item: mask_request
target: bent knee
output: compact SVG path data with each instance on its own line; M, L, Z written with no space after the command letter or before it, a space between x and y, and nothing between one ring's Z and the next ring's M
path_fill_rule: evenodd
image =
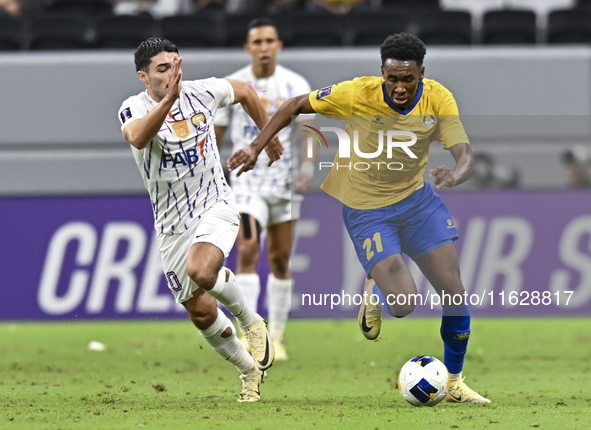
M409 315L413 312L415 308L415 304L409 304L403 305L397 304L395 305L389 306L390 310L395 317L397 318L401 318L405 317Z
M289 252L280 252L276 253L272 253L269 257L269 263L272 271L275 276L281 279L286 278L289 274Z
M200 287L206 290L210 290L215 284L217 280L218 273L201 267L194 267L187 265L187 273L190 278Z

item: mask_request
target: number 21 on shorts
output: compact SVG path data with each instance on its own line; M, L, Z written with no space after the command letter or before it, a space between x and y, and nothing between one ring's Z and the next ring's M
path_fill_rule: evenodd
M366 250L366 254L367 260L368 262L374 255L374 251L372 251L372 239L368 238L366 238L363 245L363 249ZM375 242L375 248L378 253L382 252L383 250L382 242L380 232L376 232L373 236L373 242Z

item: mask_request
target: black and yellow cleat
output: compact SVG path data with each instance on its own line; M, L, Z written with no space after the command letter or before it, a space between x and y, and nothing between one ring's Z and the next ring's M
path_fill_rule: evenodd
M275 356L274 347L266 327L266 323L260 315L256 314L255 320L247 327L243 327L243 332L250 347L250 352L254 359L257 367L261 370L265 370L272 366Z
M482 396L471 389L464 383L464 377L455 381L451 382L450 387L445 399L447 402L466 403L479 404L488 403L492 402L490 400Z
M237 402L256 402L260 400L260 385L263 381L265 376L266 376L266 372L262 371L258 371L248 375L241 375L240 377L242 385L240 396Z
M379 336L382 322L382 316L383 310L380 304L371 304L376 302L376 296L372 300L374 281L372 280L366 280L366 284L364 288L364 293L362 303L359 311L358 318L359 326L365 338L369 340L375 340Z

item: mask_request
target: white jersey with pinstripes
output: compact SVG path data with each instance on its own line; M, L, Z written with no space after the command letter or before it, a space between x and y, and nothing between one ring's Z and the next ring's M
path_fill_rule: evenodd
M281 158L268 167L268 155L263 151L259 156L254 169L238 177L232 176L232 187L237 195L244 193L254 193L264 196L271 196L290 199L292 194L290 189L292 158L291 127L287 126L278 133L279 138L284 146L284 151ZM252 72L252 65L249 65L226 77L248 82L254 88L266 109L270 118L287 99L311 92L310 85L302 76L277 64L274 74L267 78L258 79ZM233 152L248 146L259 133L258 127L242 108L239 104L219 110L215 118L216 126L230 126L231 139L233 143Z
M235 100L232 85L225 79L210 78L196 81L183 81L180 96L174 104L157 134L144 149L139 150L132 146L133 155L151 199L156 229L161 234L181 234L190 229L193 222L199 219L204 212L218 202L229 202L235 198L224 177L216 142L213 119L218 108L230 105ZM118 111L122 130L131 122L146 115L158 105L145 91L125 100Z

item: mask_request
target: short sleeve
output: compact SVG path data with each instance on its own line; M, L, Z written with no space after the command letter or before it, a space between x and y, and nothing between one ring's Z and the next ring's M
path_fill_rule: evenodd
M437 116L439 123L439 131L437 140L441 143L444 149L448 150L450 147L460 143L470 143L459 116L459 112L456 101L451 93L447 91L442 96L441 101L438 103L439 107Z
M346 81L311 92L309 96L310 103L314 111L322 115L352 115L353 93L353 81Z
M144 117L148 112L148 111L138 97L134 96L135 97L131 97L124 101L119 110L118 115L122 130L130 123L135 120Z
M232 105L234 102L234 91L232 86L227 79L212 78L208 78L201 81L205 87L205 91L210 93L210 94L216 102L218 108L221 108Z

